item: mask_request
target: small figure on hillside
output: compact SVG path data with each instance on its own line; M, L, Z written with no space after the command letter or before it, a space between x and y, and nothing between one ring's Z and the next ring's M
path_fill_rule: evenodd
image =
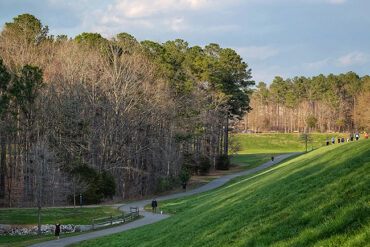
M341 141L340 137L339 139L338 137L338 143L342 142Z
M350 134L350 140L353 141L354 137L354 135L352 131Z
M331 143L329 141L326 141L326 146L327 146Z
M341 141L342 142L343 142L344 144L345 140L342 136Z
M356 140L359 140L360 136L359 133L356 133L355 136Z
M182 187L186 192L186 188L187 184L186 181L183 181L182 183Z
M365 137L364 135L365 139L368 139L368 133L365 133Z
M158 204L157 203L156 199L153 199L152 202L152 212L155 213L156 213L156 209Z
M314 146L311 146L312 152L314 150Z
M347 142L349 142L349 138L347 138Z
M336 138L332 137L332 144L335 144L335 139Z
M274 156L272 156L271 159L272 162L274 162Z
M58 221L57 221L55 225L55 235L56 239L59 239L60 229L60 225Z

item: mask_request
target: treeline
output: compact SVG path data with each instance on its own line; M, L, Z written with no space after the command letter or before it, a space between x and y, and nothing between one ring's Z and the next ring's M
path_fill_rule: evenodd
M310 78L304 77L297 77L284 79L280 77L275 77L269 88L265 83L261 82L257 85L251 96L251 100L250 104L253 110L245 115L243 120L239 122L239 129L248 129L258 132L268 131L285 132L303 132L308 131L331 132L339 132L370 131L370 76L359 77L355 72L349 72L345 74L335 75L331 74L327 76L321 75Z
M249 108L248 87L253 84L249 67L234 50L210 44L202 48L198 46L191 47L183 40L168 41L162 44L151 41L138 42L134 37L123 32L108 40L96 33L83 33L71 40L64 35L54 36L48 35L48 28L32 15L22 14L6 24L0 36L0 187L0 205L7 206L60 205L75 200L81 192L85 201L95 203L105 198L115 196L120 200L149 194L158 190L160 185L177 181L177 177L188 178L188 173L206 172L228 153L227 131L229 119L242 115Z

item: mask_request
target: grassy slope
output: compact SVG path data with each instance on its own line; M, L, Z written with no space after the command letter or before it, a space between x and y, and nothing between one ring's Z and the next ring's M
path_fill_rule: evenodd
M233 155L231 159L231 163L240 166L240 170L237 171L245 170L248 170L256 167L270 160L272 155L273 156L277 156L279 154L263 153L260 153L256 154L241 154Z
M56 221L58 221L62 224L81 224L79 225L91 224L91 219L94 218L108 216L111 214L116 215L121 214L121 211L117 209L113 209L110 207L105 206L103 207L97 207L75 208L77 209L69 208L48 208L42 209L42 224L55 224ZM0 210L0 224L37 224L37 209L10 209L8 210Z
M328 146L290 160L265 171L230 181L227 185L213 191L188 197L175 199L160 203L161 209L175 214L168 219L154 224L80 244L82 246L239 246L366 246L370 241L370 141L357 141L359 142Z
M237 153L244 154L269 153L278 153L297 152L301 152L305 150L305 144L299 141L299 134L237 134L232 136L241 143L241 150ZM309 151L313 145L316 150L316 148L324 146L327 140L331 139L333 137L337 138L340 137L348 138L348 134L343 133L339 134L338 133L332 134L322 134L316 133L312 135L313 141L308 146Z

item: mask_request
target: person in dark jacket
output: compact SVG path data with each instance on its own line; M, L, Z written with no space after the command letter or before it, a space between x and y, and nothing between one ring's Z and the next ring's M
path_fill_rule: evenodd
M354 137L354 135L352 131L350 135L350 140L353 141Z
M187 185L186 181L183 181L182 184L183 189L186 191L186 187Z
M345 141L344 137L342 137L341 140L342 143L346 142Z
M59 222L57 221L55 225L55 235L56 239L59 239L60 229L61 229L60 226Z
M156 209L158 204L157 203L156 199L153 199L152 202L152 212L155 213L156 213Z

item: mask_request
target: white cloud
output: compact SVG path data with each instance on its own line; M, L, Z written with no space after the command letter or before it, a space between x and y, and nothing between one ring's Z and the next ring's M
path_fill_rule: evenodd
M239 54L245 58L248 59L253 58L251 59L265 60L271 57L272 57L276 56L279 52L279 50L271 46L248 46L244 47L234 47L234 48L238 53Z
M259 67L261 66L252 66L251 64L252 72L252 78L256 83L257 84L262 81L268 84L270 84L276 76L281 76L285 78L289 76L288 75L285 70L285 69L278 65L273 65L265 66Z
M177 32L185 31L204 32L205 27L196 23L189 18L189 14L196 12L206 15L210 12L223 10L228 6L232 6L242 0L112 0L111 3L107 3L98 9L90 9L82 11L83 21L83 28L97 32L105 36L110 36L123 31L129 32L133 30L143 30L147 29L151 32L159 31L164 32L172 31ZM216 24L213 26L207 26L206 32L236 31L240 29L240 26L227 24L225 25ZM56 3L62 0L48 0ZM69 3L73 0L65 0Z
M215 4L219 4L221 2L228 2L225 0L219 0L215 1L207 0L117 0L114 5L114 9L118 10L124 17L129 18L145 18L160 14L169 13L176 11L185 11L198 10L208 8Z
M344 56L338 58L336 61L337 64L342 67L347 67L355 65L360 65L370 62L370 55L362 52L354 51L356 52L352 52Z
M170 27L172 30L177 32L187 29L188 27L184 22L184 18L182 17L178 17L180 18L176 18L169 20L166 21L166 22Z
M309 70L315 70L322 69L327 66L329 65L330 59L328 58L326 59L325 59L313 62L308 63L304 63L303 66L305 68Z

